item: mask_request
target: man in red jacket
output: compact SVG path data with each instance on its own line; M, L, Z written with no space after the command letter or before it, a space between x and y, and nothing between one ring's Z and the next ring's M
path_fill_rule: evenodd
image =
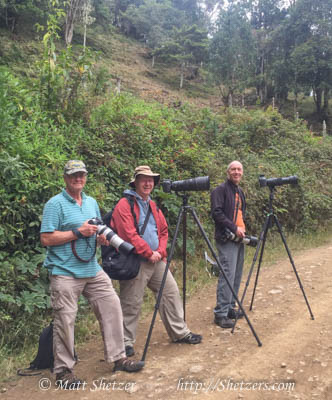
M134 212L140 232L150 207L151 211L144 233L141 237L136 229L134 217L129 203L126 198L122 198L114 209L111 222L111 226L123 240L129 242L134 246L137 253L143 257L137 277L131 280L120 281L120 299L123 313L124 337L127 357L134 355L134 345L136 337L136 330L140 311L146 286L156 294L159 291L166 264L168 232L167 224L163 214L151 199L150 195L155 185L159 183L160 175L152 172L149 166L140 166L135 169L134 176L129 185L132 189L126 190L124 194L134 196ZM177 284L170 271L168 271L159 309L160 315L169 336L173 342L180 343L197 344L201 342L203 336L192 333L185 323L182 303Z

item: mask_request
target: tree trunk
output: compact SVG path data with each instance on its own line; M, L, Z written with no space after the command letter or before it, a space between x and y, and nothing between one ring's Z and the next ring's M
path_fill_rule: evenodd
M116 94L120 94L121 90L121 78L119 77L117 77L117 82L116 86L115 91Z
M322 94L322 89L318 88L316 89L314 89L313 94L314 101L316 105L316 110L317 114L321 115Z
M324 98L323 109L323 113L327 115L328 113L329 96L329 89L327 88L325 88L323 92L324 92Z
M75 19L76 19L77 12L81 5L83 0L71 0L68 6L67 17L66 15L65 34L65 38L66 44L67 46L71 44L73 35Z
M183 63L182 62L181 68L180 83L180 89L184 88L183 87L184 75L184 68L185 64Z
M84 23L84 31L83 46L84 51L83 49L84 53L85 52L86 44L86 39L87 29L87 25L88 24Z
M231 92L228 97L228 105L231 109L233 105L233 100Z

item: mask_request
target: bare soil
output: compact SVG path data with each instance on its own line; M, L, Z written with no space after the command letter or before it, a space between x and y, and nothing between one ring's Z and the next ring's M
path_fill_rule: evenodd
M119 400L133 398L140 400L153 399L269 399L298 399L302 400L321 399L332 399L332 343L331 339L332 329L331 303L332 295L331 265L332 261L332 243L321 247L294 253L295 265L314 316L312 320L302 292L287 256L282 261L261 269L253 309L247 313L262 344L258 346L245 319L239 320L233 335L229 330L219 328L213 322L213 308L215 304L216 278L211 279L211 284L191 299L186 308L188 325L195 332L203 334L203 342L198 345L174 344L170 342L161 321L157 318L146 360L146 366L141 372L134 374L120 372L113 374L109 365L102 361L103 353L102 341L99 336L78 348L80 360L76 368L76 373L86 384L78 390L67 391L55 388L53 375L48 371L42 371L41 375L28 377L15 377L9 382L0 386L0 400L35 399L101 400L115 397ZM135 348L138 359L142 354L151 319L150 315L140 322L138 338ZM245 310L249 308L254 280L253 276L244 302Z

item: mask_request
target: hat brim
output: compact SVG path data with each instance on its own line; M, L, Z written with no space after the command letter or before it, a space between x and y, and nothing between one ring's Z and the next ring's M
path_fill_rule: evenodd
M147 176L149 177L153 177L155 186L159 184L160 180L160 174L146 174L142 173L137 175L136 176L129 184L130 187L135 188L135 182L137 177L141 175Z
M89 172L85 169L71 169L73 170L65 171L66 176L67 175L69 175L79 172L83 172L87 174Z

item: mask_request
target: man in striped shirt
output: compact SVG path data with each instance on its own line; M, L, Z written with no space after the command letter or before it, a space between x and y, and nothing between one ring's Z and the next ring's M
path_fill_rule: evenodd
M119 299L113 287L110 279L99 265L95 256L97 241L101 244L108 245L106 238L102 235L96 237L97 226L89 224L88 220L95 217L100 217L99 207L95 199L86 195L83 191L87 178L87 170L84 163L79 160L69 160L65 166L64 173L64 179L66 186L60 193L50 199L45 205L41 227L41 245L48 247L44 266L49 269L51 301L54 317L53 345L54 355L54 372L56 376L56 383L67 389L79 388L82 383L72 372L75 364L74 349L74 325L78 307L78 301L81 293L87 298L99 322L104 342L104 352L106 363L115 362L113 371L135 372L143 368L144 363L128 360L125 355L123 332L123 319Z

